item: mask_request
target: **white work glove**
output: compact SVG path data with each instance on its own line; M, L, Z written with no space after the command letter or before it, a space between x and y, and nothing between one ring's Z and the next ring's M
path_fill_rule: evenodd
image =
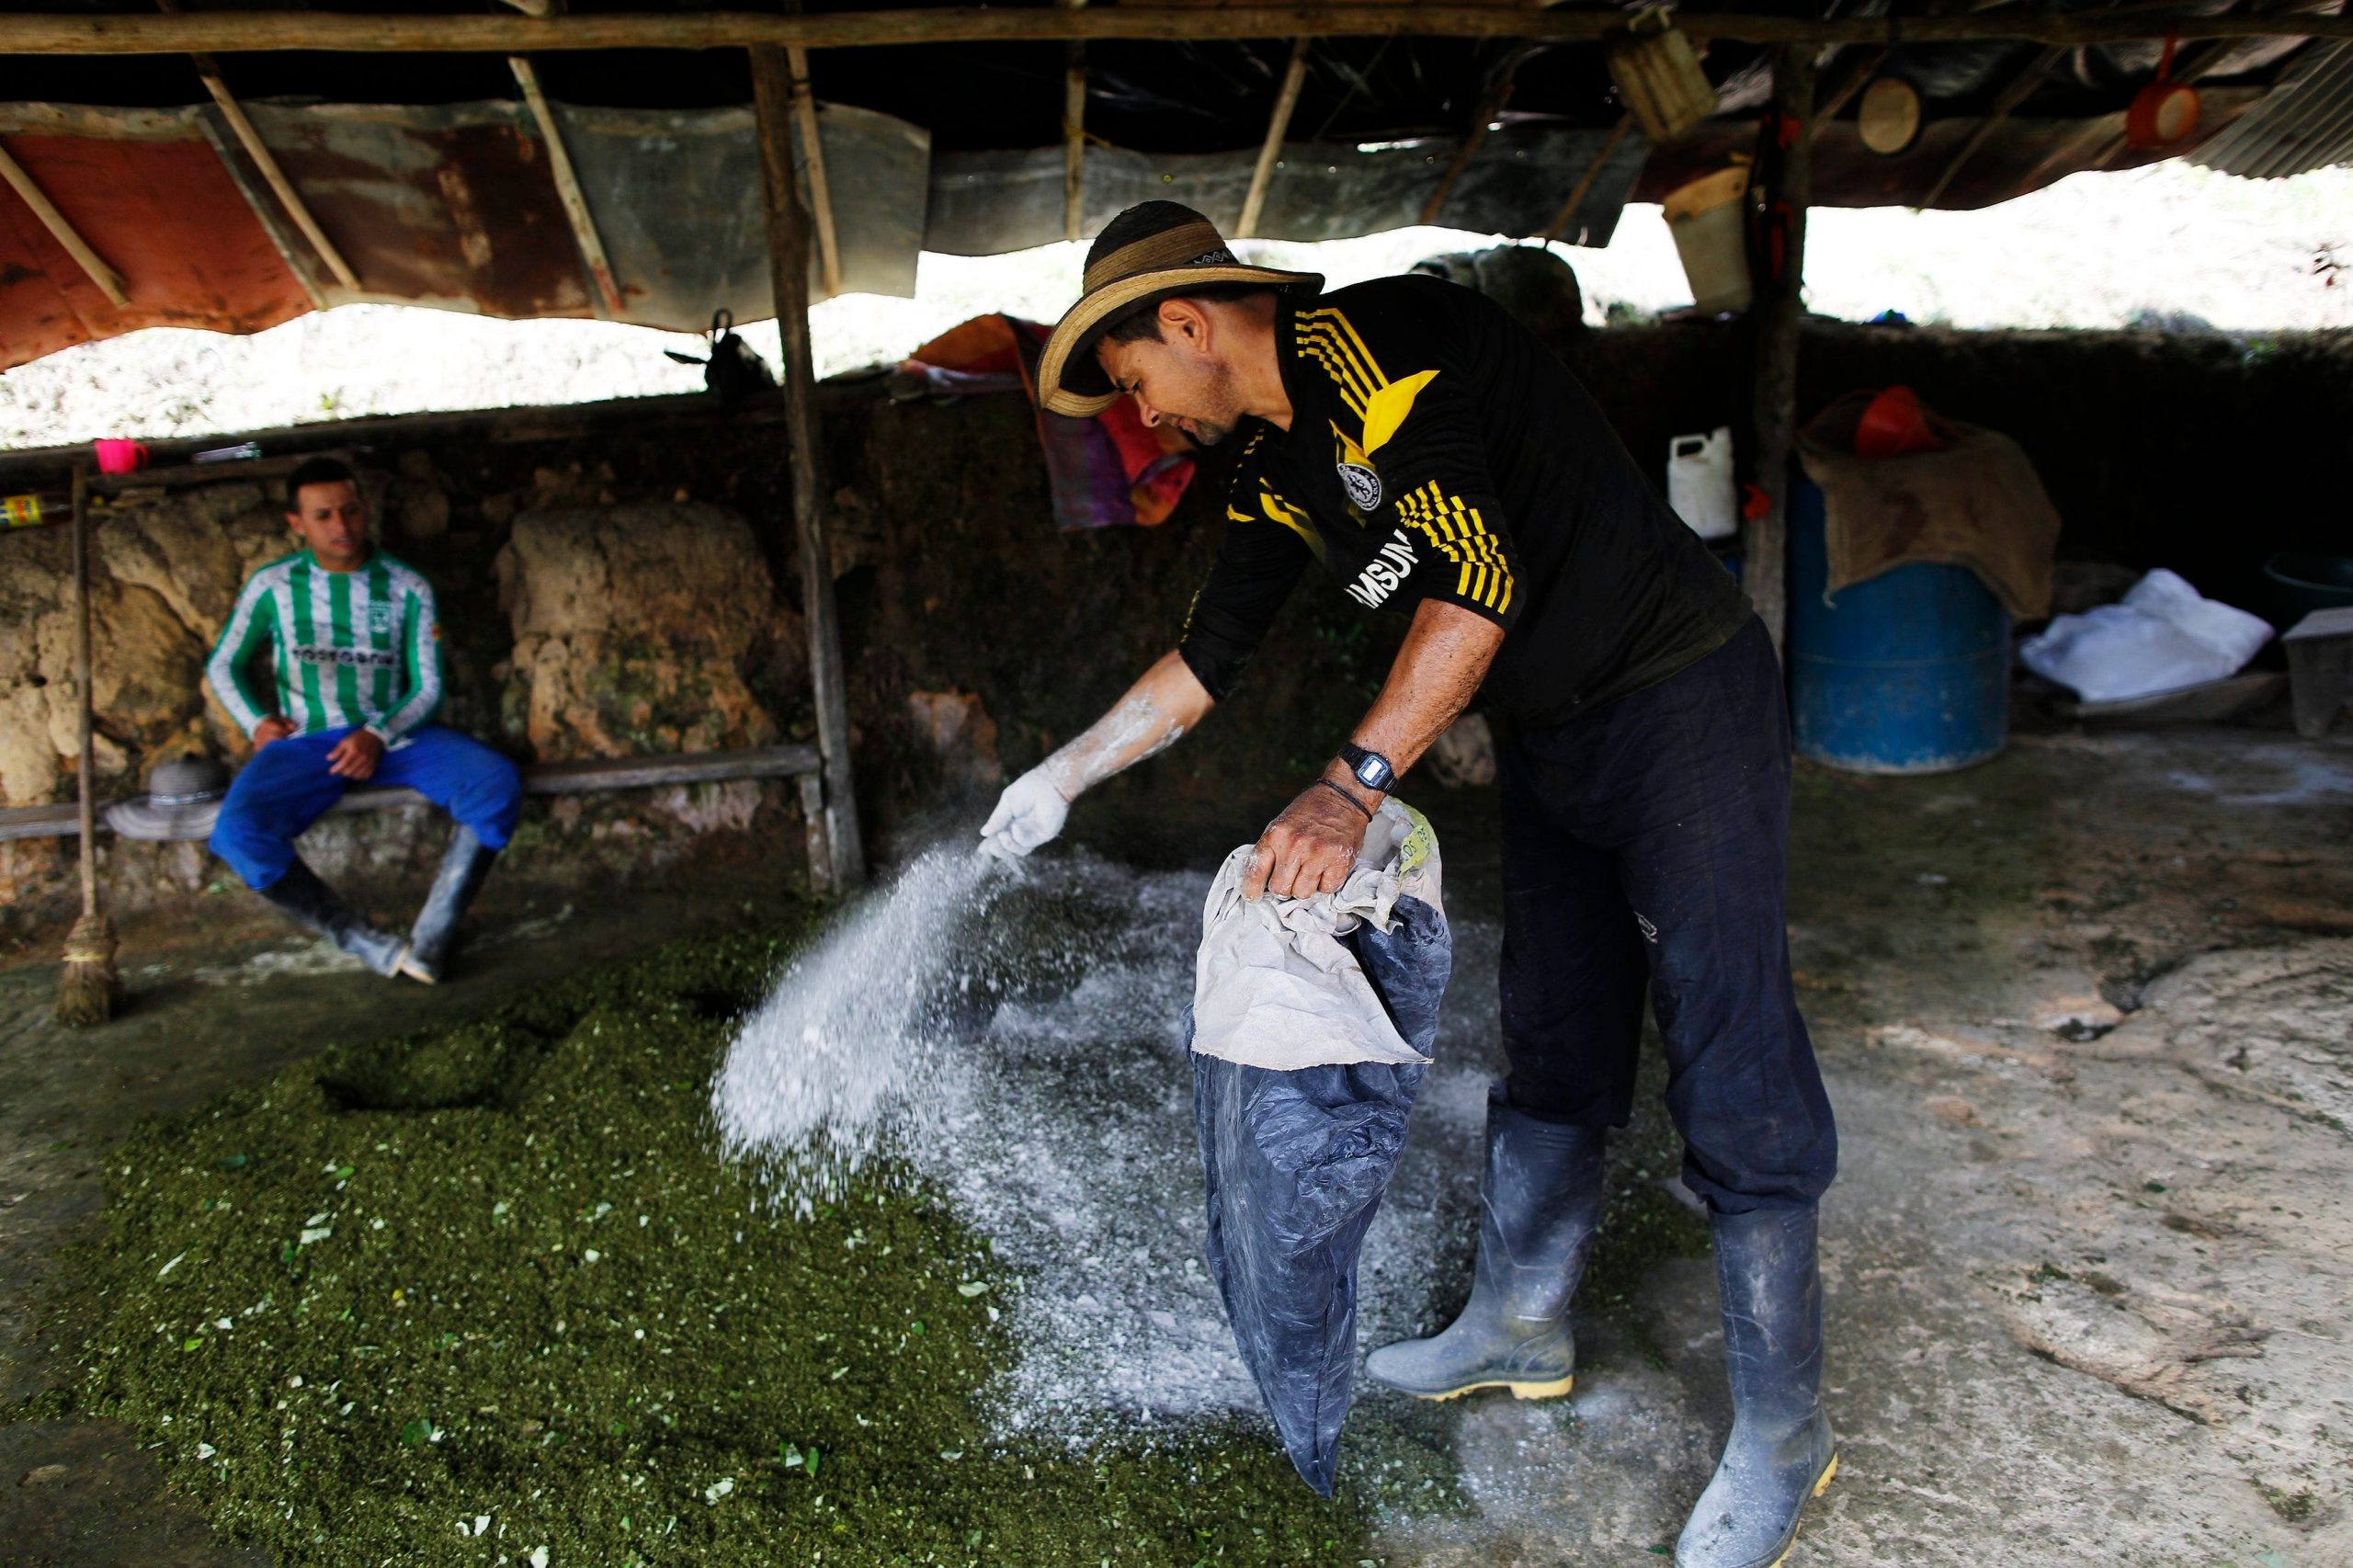
M1027 772L1007 787L982 830L981 853L1007 860L1023 857L1057 836L1064 825L1071 805L1040 766Z

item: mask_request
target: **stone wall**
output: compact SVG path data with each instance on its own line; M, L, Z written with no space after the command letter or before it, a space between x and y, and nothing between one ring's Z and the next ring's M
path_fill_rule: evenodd
M262 435L268 451L354 451L379 505L379 537L437 585L449 682L444 719L526 761L813 740L783 431L773 403L723 411L696 399L652 399L589 408L358 421ZM1058 534L1029 412L1017 397L895 405L874 381L844 380L822 391L835 573L862 811L872 836L973 820L993 779L1028 766L1087 723L1174 636L1218 543L1226 451L1212 451L1177 514L1159 528ZM1801 402L1811 408L1855 386L1908 381L1942 411L2010 431L2038 465L2064 520L2062 557L2181 568L2208 591L2246 599L2271 549L2343 548L2342 429L2353 424L2353 334L2252 343L2125 334L1963 334L1815 324L1806 335ZM153 759L197 744L235 762L244 742L199 695L200 665L246 570L287 548L276 498L230 476L150 507L117 509L96 533L101 791L131 794ZM1073 831L1147 863L1170 820L1263 821L1323 758L1376 691L1401 628L1312 581L1296 595L1239 693L1194 738L1110 784ZM74 721L66 535L48 528L0 534L0 805L71 799ZM714 843L757 846L799 875L797 808L786 790L747 786L673 798L644 791L532 804L524 846L543 873L608 879ZM1734 330L1707 324L1575 331L1555 312L1559 347L1653 473L1670 435L1739 421L1746 397ZM390 813L323 823L304 853L358 876L418 877L431 861L438 829ZM0 899L12 921L61 916L73 906L69 840L0 843ZM184 897L220 880L197 851L123 846L108 850L118 906ZM61 485L59 460L0 454L0 491Z

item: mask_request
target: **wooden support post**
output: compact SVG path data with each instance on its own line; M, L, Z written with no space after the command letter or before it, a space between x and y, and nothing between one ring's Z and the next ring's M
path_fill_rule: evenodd
M1064 101L1063 105L1065 238L1073 242L1083 237L1085 225L1084 195L1085 118L1086 87L1086 60L1085 40L1073 40L1065 45ZM1062 0L1063 8L1074 10L1083 7L1087 0Z
M612 317L619 317L626 306L577 177L560 128L529 59L520 55L508 56L508 63L547 148L551 176L579 250Z
M823 147L816 101L810 82L809 51L792 45L785 50L791 76L794 123L797 127L810 189L821 283L825 298L836 298L844 291L834 208Z
M1760 134L1756 187L1762 191L1765 266L1758 267L1755 306L1755 373L1753 410L1754 480L1767 500L1762 515L1744 522L1742 578L1779 653L1784 642L1787 610L1785 578L1789 471L1794 442L1806 211L1810 195L1815 49L1810 44L1784 45L1773 49L1773 98Z
M1975 155L2006 119L2045 80L2051 68L2067 51L2048 46L2039 51L1995 97L1986 115L1915 206L1921 209L1932 208L1964 166Z
M825 490L808 317L809 220L801 207L792 153L792 80L789 57L782 47L760 44L750 54L775 307L780 335L798 547L820 749L824 763L824 819L833 887L841 892L863 884L865 869L854 790L844 667L824 512Z
M37 219L116 309L126 309L129 303L124 278L95 253L27 172L4 148L0 148L0 175L32 210Z
M88 472L77 463L72 477L71 552L74 596L74 642L78 718L77 789L78 825L81 841L79 869L84 919L93 918L98 911L95 841L94 664L89 556L91 524Z
M1516 73L1533 51L1533 45L1523 42L1504 61L1497 76L1474 109L1472 120L1457 153L1420 212L1419 223L1434 226L1448 197L1483 143L1493 123L1508 104L1516 83Z
M1264 199L1303 85L1312 42L1306 36L1294 39L1291 55L1270 117L1267 129L1246 193L1239 219L1230 237L1235 239L1256 236Z
M1630 113L1622 116L1573 187L1558 213L1541 236L1548 244L1563 237L1569 223L1600 173L1633 125L1633 117Z

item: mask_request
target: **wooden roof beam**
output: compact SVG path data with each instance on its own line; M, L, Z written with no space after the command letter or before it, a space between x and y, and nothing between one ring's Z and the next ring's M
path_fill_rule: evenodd
M210 52L193 49L188 51L191 63L240 143L286 211L344 288L356 293L361 289L358 276L323 230L253 125L242 105L229 90ZM185 22L203 19L179 12L177 0L155 0L162 15L151 17L104 18L110 21L122 20Z
M1628 14L1618 10L1540 9L1504 4L1327 4L1301 0L1285 5L983 7L832 12L812 15L710 12L679 14L364 16L298 11L9 16L7 51L18 55L91 55L259 51L546 53L554 51L635 49L691 50L754 46L817 48L1107 39L1188 40L1405 36L1591 40L1624 36ZM1880 44L2019 40L2060 47L2174 37L2188 40L2261 36L2353 40L2353 15L2181 15L2164 11L2060 12L2017 6L1950 16L1806 17L1735 13L1677 13L1675 25L1693 41Z
M1420 224L1435 225L1445 202L1483 143L1491 129L1508 104L1515 86L1517 72L1534 51L1535 44L1523 42L1504 61L1496 77L1473 111L1473 117L1461 143L1419 214Z
M92 249L28 173L4 148L0 148L0 175L33 211L37 219L116 309L126 309L130 303L124 278Z
M785 49L792 117L797 129L809 188L821 284L825 299L836 298L843 292L843 278L835 211L822 140L817 105L811 84L809 50L790 45Z
M2030 58L2013 79L1998 94L1984 117L1915 206L1921 209L1932 208L1960 173L2014 111L2044 83L2052 67L2063 56L2065 50L2047 46Z
M1294 40L1290 58L1274 106L1238 221L1229 238L1239 239L1256 236L1264 199L1303 85L1313 40L1303 37Z
M530 110L549 154L551 177L577 245L610 314L618 319L626 306L572 162L563 134L529 58L510 55L508 64Z

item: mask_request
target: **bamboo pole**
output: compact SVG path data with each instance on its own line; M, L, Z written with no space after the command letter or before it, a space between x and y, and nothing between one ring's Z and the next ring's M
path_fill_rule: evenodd
M222 167L241 196L288 270L314 311L328 308L309 264L299 257L296 249L277 211L233 155L228 142L210 116L199 115L198 122Z
M619 317L626 306L572 163L564 139L529 60L520 54L508 57L509 65L548 150L551 176L576 243L610 314Z
M1933 207L1961 172L2014 111L2044 82L2052 66L2066 52L2056 47L2045 47L2031 57L2014 78L1998 94L1985 115L1919 201L1912 205L1922 209Z
M356 293L361 288L357 275L324 233L255 128L238 99L231 93L210 52L191 48L188 56L203 85L231 126L232 131L283 208L344 288ZM142 21L187 21L201 19L180 13L178 0L156 0L161 17L134 18Z
M1291 52L1245 196L1240 216L1230 238L1238 239L1255 237L1272 173L1279 160L1283 143L1303 85L1313 40L1302 36L1294 40Z
M835 211L824 152L816 101L811 85L809 51L790 45L785 51L790 76L794 122L798 128L801 150L809 183L822 288L828 300L844 292Z
M6 50L16 55L119 55L208 51L455 52L529 53L585 50L699 50L762 46L819 48L1117 39L1158 40L1402 36L1592 40L1627 36L1627 14L1617 10L1531 9L1517 5L1330 5L1304 1L1285 5L943 8L831 12L813 16L736 13L567 15L534 17L518 14L376 16L303 12L213 12L152 16L19 14L8 17ZM1693 40L1881 44L2018 40L2057 46L2110 43L2175 36L2185 40L2267 37L2353 40L2353 16L2064 12L2011 6L1947 17L1817 18L1737 13L1677 13L1676 27Z
M1508 104L1516 84L1517 72L1534 51L1533 44L1522 43L1505 61L1496 78L1475 108L1472 122L1458 151L1423 208L1418 220L1423 226L1435 224L1444 203L1486 139L1492 125Z
M1785 568L1790 462L1794 445L1806 212L1810 197L1815 62L1811 45L1782 45L1773 51L1773 101L1759 137L1758 168L1769 226L1778 215L1785 224L1786 246L1778 278L1760 267L1755 312L1756 361L1752 425L1755 443L1754 478L1768 502L1761 515L1743 524L1743 583L1779 653L1783 645L1787 615ZM1776 128L1794 120L1794 133L1784 142Z
M1547 244L1561 238L1603 168L1633 126L1633 116L1629 113L1622 116L1572 187L1567 198L1542 236Z
M1066 44L1063 106L1065 238L1073 242L1082 237L1084 226L1084 176L1086 103L1087 74L1085 40L1074 40ZM1064 7L1074 10L1083 7L1087 0L1060 0Z
M854 790L846 688L824 506L826 495L808 320L809 220L801 207L792 153L790 65L783 47L763 45L750 51L774 301L781 344L798 552L824 785L824 810L828 862L835 892L862 885L865 869Z
M23 167L0 146L0 176L28 205L47 232L63 248L89 279L119 311L129 306L125 279L88 245Z
M282 207L344 289L356 292L361 288L358 275L330 240L255 128L239 101L231 94L210 54L199 51L190 55L203 84Z
M85 921L97 914L97 889L95 858L95 785L94 653L90 607L89 534L89 492L87 469L77 463L72 479L72 567L74 574L75 675L78 712L78 817L81 844L79 872Z
M94 664L89 578L89 492L87 470L77 463L72 481L72 552L75 619L75 660L79 735L77 767L79 858L82 912L66 938L55 1017L72 1027L89 1027L108 1021L120 999L120 976L115 961L119 943L112 925L99 905L95 845Z
M1817 106L1815 117L1817 125L1832 119L1868 85L1886 58L1888 51L1883 48L1872 48L1865 51L1851 62L1836 87L1825 93Z

